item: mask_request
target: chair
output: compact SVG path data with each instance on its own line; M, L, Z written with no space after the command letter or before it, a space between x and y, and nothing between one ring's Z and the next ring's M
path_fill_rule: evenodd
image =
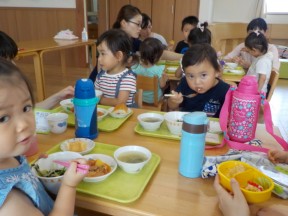
M272 96L277 84L277 82L279 78L279 72L272 70L271 73L270 78L268 83L270 86L270 88L268 89L266 98L268 102L271 100Z
M138 108L142 108L143 106L143 90L142 89L138 89L135 95L135 101L138 107Z
M158 101L158 83L159 81L157 76L151 77L149 77L141 75L137 75L137 83L136 81L137 91L140 89L141 89L144 91L153 91L154 95L154 100L153 104L150 104L143 102L142 107L145 108L155 110L159 110L160 112L163 102L163 100Z

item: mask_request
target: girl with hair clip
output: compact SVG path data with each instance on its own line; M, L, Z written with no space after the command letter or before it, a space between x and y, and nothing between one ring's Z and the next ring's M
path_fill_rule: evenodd
M211 45L211 31L207 28L208 26L208 22L203 22L205 23L198 23L197 28L192 29L189 34L188 37L188 41L189 47L191 47L196 44L201 44L206 43ZM180 60L180 66L176 71L175 76L179 78L183 76L183 71L181 63L182 60ZM184 51L186 52L188 48Z
M102 98L101 96L100 104L112 106L115 106L119 104L125 104L129 107L135 107L136 105L134 98L136 91L136 78L135 74L131 70L126 67L131 63L133 59L132 44L130 39L128 35L123 31L119 29L112 29L103 33L98 39L96 44L99 55L98 59L98 63L100 67L100 71L96 77L95 86L96 89L100 89L103 93Z
M35 128L35 121L33 109L34 101L31 88L26 78L15 65L6 59L0 58L0 149L0 191L1 195L0 202L0 215L73 215L74 211L76 191L76 187L86 175L76 171L77 163L85 164L87 160L81 159L71 161L70 166L66 171L64 175L63 180L56 199L55 204L45 190L44 187L38 179L31 171L31 169L26 159L23 155L30 147L34 140Z
M182 66L184 71L185 77L182 78L179 85L177 86L176 91L172 91L173 96L168 99L168 105L170 109L175 110L180 108L181 111L193 112L194 111L203 111L210 117L214 117L218 118L225 99L225 96L230 86L218 78L221 72L221 68L218 62L216 51L207 43L202 44L196 44L187 50L182 59Z
M132 70L138 75L144 75L142 76L152 77L156 76L159 78L158 91L158 100L160 100L163 94L161 88L165 87L168 80L168 76L165 72L164 74L165 65L156 65L156 64L159 60L163 52L163 46L161 42L157 39L155 38L147 38L141 43L140 48L140 63L132 66ZM143 94L143 101L147 103L152 104L154 101L154 96L153 91L144 91Z
M267 87L271 73L272 67L273 55L271 52L267 52L268 48L268 44L266 38L261 32L257 31L251 33L246 37L245 41L245 45L248 53L255 58L252 63L248 70L247 75L253 75L257 77L258 83L258 90L266 93L267 91Z

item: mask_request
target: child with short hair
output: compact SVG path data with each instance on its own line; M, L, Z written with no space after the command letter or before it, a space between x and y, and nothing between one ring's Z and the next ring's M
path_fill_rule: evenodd
M181 31L182 31L184 38L184 40L179 41L176 46L175 51L177 53L184 54L185 52L189 47L188 40L188 36L191 30L197 27L199 21L197 17L195 16L186 16L182 21Z
M196 44L187 50L182 59L182 65L185 75L181 80L175 91L172 91L173 96L168 99L168 107L173 110L180 108L181 111L186 111L190 112L197 111L203 111L210 117L219 117L220 111L225 100L225 96L230 86L218 78L221 72L221 68L218 62L216 51L208 44Z
M255 58L252 63L248 70L247 75L253 75L257 77L258 83L258 90L266 93L267 91L267 87L271 73L272 67L273 54L271 52L267 52L268 50L268 43L265 36L260 32L256 31L251 33L247 36L245 40L245 44L247 51L250 55L254 56Z
M8 35L4 32L0 30L0 57L4 58L14 63L13 59L14 60L18 53L18 47L14 40ZM44 100L40 102L36 103L36 107L44 109L50 109L52 108L62 100L69 98L74 96L74 87L70 86L67 86L67 87L50 96Z
M188 36L188 43L189 47L190 47L196 44L201 44L206 43L211 45L211 32L208 28L208 22L203 22L205 23L199 23L197 27L191 30ZM183 72L182 67L183 66L178 67L175 73L175 76L179 78L183 76ZM180 66L181 64L182 58L180 61Z
M101 69L96 78L95 87L103 92L103 94L100 100L100 104L112 106L115 106L119 104L125 104L129 107L135 107L136 105L134 98L136 91L136 77L132 70L128 69L127 67L132 61L134 56L132 50L132 42L129 36L123 30L119 29L112 29L105 32L98 38L97 43L97 48L99 55L98 59L98 63Z
M132 66L132 70L138 75L144 75L142 76L152 77L156 76L159 78L158 91L158 100L160 100L163 95L162 89L160 89L165 87L168 80L168 76L165 72L164 74L165 65L156 65L156 64L159 60L163 52L163 46L161 42L157 39L155 38L147 38L141 43L140 48L140 63ZM152 104L154 101L154 95L153 91L143 91L143 101L147 103Z
M0 58L0 149L0 191L1 195L0 204L0 215L19 215L20 211L22 215L73 215L75 203L76 189L77 184L85 177L85 174L76 171L77 163L85 164L87 160L81 159L71 161L71 165L65 172L62 184L54 204L53 201L47 193L37 177L31 171L31 169L26 159L23 155L30 147L34 139L35 129L35 122L33 109L34 101L31 88L26 78L15 65L6 59Z

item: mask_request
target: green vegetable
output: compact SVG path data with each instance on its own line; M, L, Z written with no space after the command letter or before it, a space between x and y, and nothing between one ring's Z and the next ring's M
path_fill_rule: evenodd
M42 177L56 177L64 175L64 174L66 170L66 168L64 167L60 169L52 170L54 169L50 170L40 170L39 165L35 164L33 164L32 167L34 167L38 175Z
M259 177L254 180L254 181L258 184L262 186L264 190L268 189L270 186L270 181L265 177Z

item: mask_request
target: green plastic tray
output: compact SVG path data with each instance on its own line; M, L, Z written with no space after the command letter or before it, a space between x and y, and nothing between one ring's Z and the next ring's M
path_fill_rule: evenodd
M236 70L240 70L243 72L238 74L237 73L233 73L228 70L224 70L226 69L224 68L223 74L229 75L242 76L246 73L245 72L243 68L241 67L237 67Z
M91 195L123 203L129 203L134 201L138 199L141 195L152 176L159 164L161 159L159 155L152 153L152 156L150 160L139 173L135 174L131 174L125 173L119 166L113 174L103 181L95 183L89 182L81 182L77 187L77 191L80 192ZM112 145L95 142L96 143L95 148L88 154L94 154L96 153L105 154L113 157L114 152L119 146ZM46 152L49 154L61 151L60 144L58 144Z
M111 132L119 128L133 113L133 110L129 115L124 118L114 118L112 117L108 114L102 121L98 122L98 128L100 131ZM68 125L71 126L75 126L75 119L74 114L68 113ZM61 108L63 107L58 107L51 111L54 112L66 112ZM109 106L98 105L97 107L108 109L111 107Z
M175 140L181 140L181 136L171 134L165 122L165 120L161 125L159 129L155 131L147 131L138 123L134 129L135 132L141 135L146 136L161 138ZM207 132L206 135L206 144L209 145L220 145L223 139L223 133L215 133ZM220 121L216 118L210 118L210 121L214 121L218 122Z

